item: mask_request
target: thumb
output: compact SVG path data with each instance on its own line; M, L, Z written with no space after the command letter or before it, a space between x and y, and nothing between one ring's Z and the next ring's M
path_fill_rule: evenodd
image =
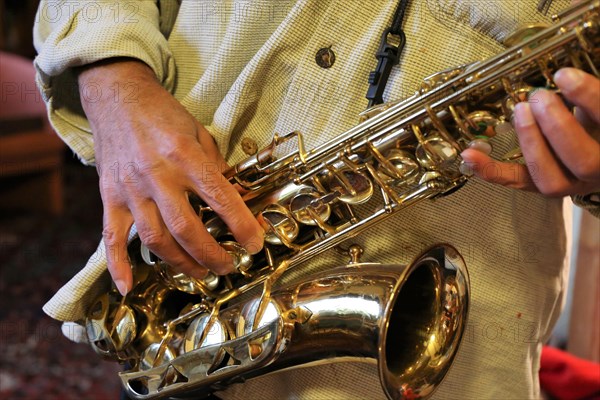
M493 183L512 188L524 190L537 191L536 187L531 177L526 165L515 163L501 162L493 159L484 153L474 149L466 149L461 154L464 164L461 168L462 172L469 175L474 175L479 178L488 182Z

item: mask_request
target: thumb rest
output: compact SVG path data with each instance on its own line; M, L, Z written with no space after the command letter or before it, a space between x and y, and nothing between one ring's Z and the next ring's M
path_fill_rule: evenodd
M206 228L233 257L238 272L225 276L210 275L202 280L178 273L151 253L137 238L130 244L129 253L134 275L134 288L124 298L113 288L99 297L89 311L86 324L89 341L98 354L131 365L130 371L119 374L129 395L139 399L185 396L199 397L256 376L309 363L347 359L377 362L383 390L390 399L429 398L444 377L455 355L465 327L469 301L468 273L460 254L450 245L437 245L420 255L408 266L360 263L361 249L355 244L348 249L351 259L348 265L310 276L301 283L275 288L283 273L352 237L416 201L447 195L465 185L469 172L460 159L460 151L470 147L491 154L491 137L511 133L513 108L539 86L557 91L552 76L561 67L574 67L598 76L600 1L584 1L555 17L551 27L530 26L516 32L506 41L512 48L488 60L444 71L426 78L417 94L404 100L376 106L361 114L361 123L318 147L306 152L300 132L275 137L270 145L225 173L225 178L247 191L243 197L265 230L265 248L254 257L238 244L218 216L208 207L192 200ZM295 149L279 159L274 156L279 147L296 139ZM517 148L503 157L507 160L520 161L520 153ZM252 289L261 293L250 297Z

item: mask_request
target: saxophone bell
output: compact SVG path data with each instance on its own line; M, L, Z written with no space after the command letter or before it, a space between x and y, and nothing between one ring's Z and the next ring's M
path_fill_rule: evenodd
M464 261L457 251L449 245L438 245L424 252L408 266L354 263L322 273L300 283L273 291L265 313L259 316L260 297L223 309L206 338L201 336L210 322L210 315L204 312L197 316L189 326L177 357L166 357L162 365L119 374L131 398L146 399L179 395L184 385L186 396L201 397L218 388L271 372L316 363L352 360L377 363L382 387L390 399L425 398L431 395L448 371L464 331L469 304L469 280ZM255 318L259 318L258 329L254 329Z
M529 28L516 34L512 47L492 58L431 75L413 97L374 107L361 115L361 123L307 152L300 132L274 136L272 143L223 175L244 189L243 199L266 231L263 251L250 256L234 239L217 214L198 199L198 213L209 233L234 257L237 272L224 276L210 275L200 280L184 276L153 255L137 238L130 244L129 253L134 272L133 290L122 298L115 287L100 296L88 311L87 332L92 347L104 357L131 364L132 370L121 374L122 383L132 397L139 399L204 395L258 375L307 364L351 359L377 362L382 387L390 399L424 398L431 395L450 367L465 327L469 300L469 280L463 260L453 246L437 245L419 256L408 266L360 263L361 250L353 245L349 250L352 259L347 266L308 276L304 282L279 288L277 282L286 273L417 202L451 194L467 182L470 172L459 156L465 148L475 148L497 158L500 148L493 150L492 140L512 133L511 117L516 104L527 100L532 87L553 88L552 76L561 67L573 67L600 76L600 0L584 0L563 13L547 29ZM517 161L522 153L515 148L503 158ZM297 144L286 151L277 147L294 139Z

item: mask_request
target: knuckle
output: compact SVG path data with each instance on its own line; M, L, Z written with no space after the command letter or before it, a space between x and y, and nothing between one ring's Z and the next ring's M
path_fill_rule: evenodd
M209 161L203 161L199 163L200 169L200 173L199 178L203 183L213 185L227 184L228 183L222 174L219 166L217 163Z
M120 234L119 236L118 232L116 228L109 226L107 226L103 228L102 235L105 245L110 246L118 245L121 241Z
M123 185L122 182L116 182L109 178L101 178L99 182L99 188L103 204L107 207L125 207L129 199L134 199L139 197L140 191L138 187L134 185Z
M156 173L161 170L163 166L161 160L157 158L151 158L149 159L145 158L140 160L136 163L137 171L138 176L142 179L152 179Z
M220 209L220 214L228 214L226 215L234 214L239 212L240 203L242 200L238 193L234 190L232 186L228 186L230 183L220 182L212 182L202 186L203 197L207 201L212 201L214 206Z
M103 239L109 268L114 264L126 259L126 253L127 255L126 246L126 240L120 236L118 230L111 227L105 227L102 232Z
M118 182L114 182L116 181L110 177L105 176L101 175L99 178L99 186L100 192L104 195L113 195L117 188Z
M165 242L165 235L163 231L159 229L144 227L142 228L138 227L138 233L141 240L147 247L151 249L158 248Z
M108 219L107 215L111 214L111 212L124 210L128 208L126 203L123 198L123 196L118 193L113 192L105 193L107 192L101 193L101 198L103 206L104 211L104 215L105 225L108 225Z
M172 216L168 222L169 226L170 226L170 230L174 236L179 237L183 237L187 235L191 232L192 228L192 224L184 215L180 214L175 214L177 215Z
M178 164L186 162L188 158L189 150L193 142L192 137L184 135L174 135L162 146L161 151L164 157L169 160Z

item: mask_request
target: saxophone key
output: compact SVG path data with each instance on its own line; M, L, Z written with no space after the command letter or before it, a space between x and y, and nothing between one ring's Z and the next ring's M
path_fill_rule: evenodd
M157 366L166 364L170 362L176 358L176 354L174 350L169 346L166 347L160 360L158 359L160 344L158 343L153 343L145 349L140 358L139 370L144 371L149 370Z
M219 319L211 326L201 343L200 342L209 320L209 313L203 313L194 319L187 329L184 338L181 348L182 352L186 353L203 347L220 344L224 342L228 339L227 334L227 330ZM218 363L220 360L214 360Z
M441 168L447 168L451 166L458 157L458 152L452 145L434 133L431 138L427 139L421 144L418 145L415 152L417 160L425 169L434 170Z
M258 214L257 219L265 231L265 242L275 245L284 245L290 247L299 234L299 227L291 212L284 207L278 204L269 204L263 211Z
M373 183L366 175L361 172L354 171L345 168L333 171L329 183L330 191L337 191L341 194L339 200L348 204L362 204L370 200L374 192L374 188Z
M258 329L263 328L279 318L282 314L282 310L278 304L272 300L268 301L262 315L259 315L259 310L261 302L261 298L256 298L242 306L241 315L236 326L236 334L238 338L251 333ZM258 321L254 321L258 318Z
M477 136L485 136L489 138L494 137L497 133L495 128L500 124L499 119L495 115L488 111L483 110L479 110L471 113L466 118L473 123L478 129L471 129L471 133Z
M101 355L107 357L111 357L116 356L130 345L136 337L137 327L136 317L134 312L131 307L120 303L116 304L116 300L110 291L99 297L88 313L86 320L86 332L90 343L96 352Z
M247 271L252 267L253 263L253 258L248 252L245 248L238 243L233 241L224 241L219 243L227 252L233 259L233 263L236 270L242 274L247 276Z
M419 174L421 169L419 164L413 155L409 152L405 150L396 149L392 149L386 154L387 164L381 164L378 169L379 175L385 175L384 180L387 183L392 183L396 185L404 185L412 183L416 179Z
M297 221L303 224L312 226L317 225L319 221L324 222L328 220L331 214L331 208L328 202L336 200L327 196L320 196L318 192L314 191L311 192L307 191L295 195L290 202L289 208Z

